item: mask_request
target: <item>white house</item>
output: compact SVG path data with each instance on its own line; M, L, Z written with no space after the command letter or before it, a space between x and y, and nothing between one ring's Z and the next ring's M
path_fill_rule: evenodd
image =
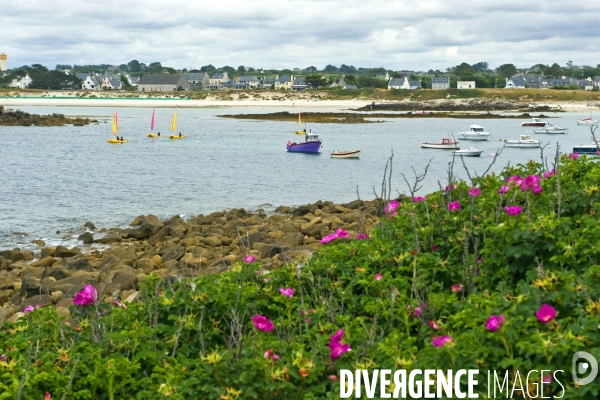
M293 75L290 79L290 76L286 75L282 75L275 80L274 84L274 88L277 89L291 89L291 88L293 84Z
M249 89L255 89L259 87L261 83L259 79L257 77L251 76L243 76L239 78L239 82L238 83L247 85Z
M16 88L25 89L32 83L32 80L27 73L24 77L19 80L15 79L13 79L12 83L8 86Z
M476 88L476 86L475 81L458 81L457 84L457 89L472 89Z
M407 90L411 89L410 84L407 78L405 77L401 77L399 78L391 78L388 83L388 90L395 89L407 89Z
M521 77L514 77L510 78L506 78L506 84L505 89L524 89L525 87L525 79Z
M85 80L82 84L82 89L87 90L100 90L101 86L96 77L89 75L88 75Z
M449 77L445 76L441 77L433 77L432 80L432 90L445 90L450 88L450 81Z

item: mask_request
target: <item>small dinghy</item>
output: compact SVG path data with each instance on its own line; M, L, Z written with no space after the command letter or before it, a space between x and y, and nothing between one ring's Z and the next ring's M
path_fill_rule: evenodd
M448 138L443 138L441 143L435 143L423 142L421 147L424 148L444 149L451 150L455 150L459 149L458 144L458 142L455 142Z
M331 152L331 157L334 158L359 158L359 156L360 150L342 151L336 151L338 150Z
M453 153L454 154L458 156L477 157L479 157L483 152L484 151L477 148L472 147L468 149L454 150Z
M539 148L540 146L540 141L538 140L533 140L530 135L520 135L520 140L504 140L504 147L509 147L532 148Z
M539 134L563 134L567 133L568 129L566 128L562 128L558 126L551 122L550 121L545 127L537 129L534 130L534 133Z

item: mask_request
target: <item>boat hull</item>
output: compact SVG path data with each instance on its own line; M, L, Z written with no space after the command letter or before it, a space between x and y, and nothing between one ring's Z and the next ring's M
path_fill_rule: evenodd
M459 133L456 137L460 140L481 141L488 141L490 136L489 133L485 134L463 134Z
M539 134L566 134L568 129L566 128L562 129L536 129L535 128L534 133Z
M573 149L573 153L584 154L588 155L589 156L598 156L598 150L596 146L592 145L581 145L579 146L574 146Z
M469 157L480 157L483 152L483 150L456 150L452 153L458 156Z
M294 143L288 142L286 148L288 152L309 153L319 153L321 146L321 142L319 141L317 142Z
M542 127L546 126L546 123L544 122L524 122L523 124L522 122L522 127Z
M146 136L149 138L159 138L162 137L156 134L147 134Z
M580 119L577 123L578 126L598 126L598 121L581 121Z
M114 144L120 144L129 142L129 140L120 140L114 139L110 139L106 141L109 143Z
M426 143L422 143L422 148L442 149L445 150L459 150L458 143L448 144L436 144L430 143L424 142Z
M183 139L187 137L185 136L171 135L170 134L169 139Z
M335 152L331 153L331 157L334 158L348 158L346 159L353 158L359 158L360 150L355 150L353 151L339 152Z
M540 146L540 142L534 143L525 143L517 141L505 141L505 143L504 147L526 148L539 148Z

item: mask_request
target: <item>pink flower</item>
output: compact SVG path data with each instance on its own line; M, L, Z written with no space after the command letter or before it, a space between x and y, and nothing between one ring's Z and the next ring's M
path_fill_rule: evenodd
M341 345L341 339L344 333L343 330L339 329L336 334L330 337L330 341L329 345L330 351L330 359L335 360L343 354L351 350L349 344Z
M544 384L550 384L552 381L553 377L552 373L548 374L543 374L543 376L542 380Z
M34 311L34 307L31 305L27 306L23 311L24 314L26 314L30 312L33 312Z
M261 331L265 332L269 332L273 330L274 326L272 322L266 317L259 315L257 315L251 318L255 328Z
M476 197L480 195L481 193L479 188L473 188L468 191L469 196L474 197Z
M579 154L575 152L576 153L570 153L565 156L567 159L571 159L575 160L575 159L579 158L580 155Z
M369 237L366 233L363 233L359 234L356 238L356 240L364 240L369 239Z
M244 260L245 263L253 263L255 261L255 257L253 255L249 255L245 257Z
M126 305L122 303L117 300L116 300L112 302L114 303L113 304L124 309L127 309L127 306Z
M416 318L420 316L422 313L423 309L425 306L425 304L424 303L420 303L414 310L412 314L412 316ZM406 308L411 309L411 307L410 305Z
M335 240L339 237L335 234L337 233L333 233L326 236L321 239L321 244L325 244Z
M0 357L0 362L5 362L7 361L7 357L6 354L2 354Z
M457 283L457 284L452 285L451 290L453 291L451 292L463 291L463 287L462 285Z
M396 200L389 202L384 209L385 214L389 214L397 210L397 209L399 205L399 202Z
M543 173L543 177L547 179L548 178L551 176L555 175L555 171L553 168L551 171L547 171Z
M554 319L557 313L555 309L551 306L547 304L543 304L540 309L536 312L536 316L538 320L546 324Z
M428 325L432 328L437 331L438 329L439 331L439 328L435 322L433 321L429 321Z
M269 282L270 280L270 278L264 278L264 280L263 278L264 282Z
M436 251L438 250L438 246L436 245L432 245L431 247L432 251Z
M264 354L264 358L271 359L274 361L278 361L280 358L278 355L273 352L273 350L269 349Z
M307 317L306 320L307 323L310 323L311 322L311 318Z
M327 378L332 381L336 382L340 380L339 379L337 376L333 375L329 375Z
M437 337L434 336L433 338L432 345L435 347L440 347L444 346L447 342L452 342L453 340L453 338L449 336L445 336Z
M396 212L392 212L394 213L387 214L387 219L391 219L393 216L397 216L399 214Z
M97 291L92 285L88 284L80 291L76 295L73 300L73 304L78 305L87 306L93 304L97 299Z
M515 216L519 215L522 211L522 208L519 206L507 206L503 208L505 209L505 211L511 216Z
M445 187L445 191L448 192L450 190L454 190L456 189L456 185L454 183L451 187L447 186Z
M460 210L460 203L459 205L458 201L452 201L448 206L448 210L451 211L456 210Z
M419 197L414 197L413 200L415 202L422 202L426 201L425 197L421 196L417 196Z
M382 279L382 275L378 273L378 274L375 275L374 278L375 281L378 281Z
M51 400L52 398L50 393L49 392L45 392L44 399L45 400Z
M506 179L506 183L509 183L513 181L517 181L521 179L518 175L514 175L516 176L512 176Z
M292 288L280 288L279 290L282 295L291 298L293 298L295 290Z
M510 190L510 186L506 185L503 186L498 190L498 194L504 194L509 192Z
M351 238L351 235L343 230L343 229L340 228L336 230L335 234L336 234L338 238Z
M543 190L542 187L537 184L536 184L532 186L532 190L534 194L538 194L542 193Z
M490 316L485 325L486 329L493 332L498 330L504 322L504 316L502 315L496 316L498 315L493 315L491 316Z

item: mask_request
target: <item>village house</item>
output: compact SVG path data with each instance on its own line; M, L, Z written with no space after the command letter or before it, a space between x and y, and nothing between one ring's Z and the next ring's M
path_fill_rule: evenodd
M273 87L275 83L275 82L278 78L278 76L274 76L276 77L265 77L263 78L262 87L265 88L269 89Z
M243 76L239 78L239 83L247 85L249 89L254 89L258 88L261 84L260 80L256 77L252 76Z
M105 76L100 86L102 90L120 90L123 88L122 81L119 79L111 79L107 76Z
M96 77L91 75L87 73L79 73L76 75L82 82L82 89L85 90L99 90L101 89L101 85L98 81Z
M212 90L223 90L218 88L221 86L222 88L222 83L227 82L230 80L230 79L227 72L218 72L210 76L208 88Z
M292 87L291 86L292 91L302 91L307 89L311 86L307 84L306 83L303 77L296 77L294 80Z
M275 89L291 89L291 88L293 84L292 78L289 77L291 76L286 75L282 75L275 80L274 85L275 85Z
M476 88L476 84L475 81L458 81L457 84L457 89L472 89Z
M516 75L510 78L506 78L505 77L506 81L505 89L523 89L526 87L526 83L525 78Z
M24 78L18 79L13 79L9 87L22 89L26 89L32 82L32 80L29 76L27 72Z
M449 89L450 87L450 81L449 77L444 76L442 77L433 77L432 80L432 90L442 90Z
M188 73L184 74L184 78L191 88L195 90L207 89L210 84L210 78L207 72L201 72L199 73Z
M181 74L145 74L140 79L138 86L138 92L167 92L176 91L181 88L183 90L191 90L190 86Z
M421 80L410 81L407 76L403 76L399 78L391 78L388 83L388 90L394 89L398 89L415 90L421 88Z

